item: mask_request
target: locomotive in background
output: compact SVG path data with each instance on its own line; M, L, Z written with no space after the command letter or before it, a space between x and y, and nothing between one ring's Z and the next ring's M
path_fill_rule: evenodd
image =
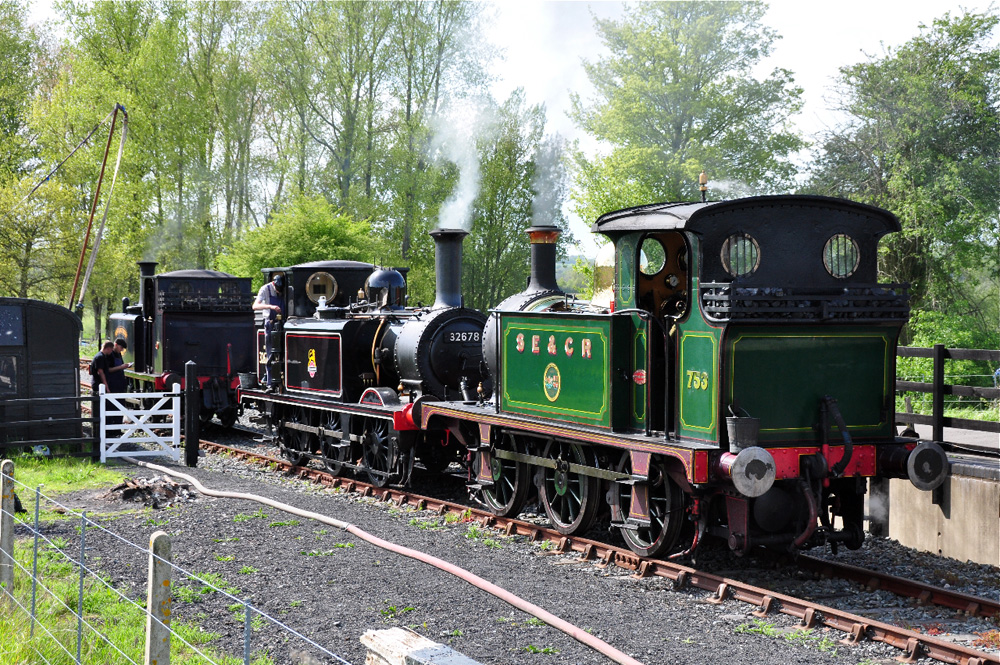
M252 371L254 366L251 280L212 270L181 270L154 275L156 261L140 261L140 300L136 306L124 297L122 311L109 316L108 331L110 339L124 338L128 344L124 360L135 364L126 372L132 392L170 391L176 383L184 389L185 363L193 360L197 365L197 379L201 393L200 418L207 423L215 414L226 428L234 424L238 416L239 405L237 399L238 373Z
M605 508L631 549L645 556L692 550L706 533L724 538L737 554L759 545L799 549L830 543L857 548L863 543L864 497L869 479L907 476L922 490L939 486L948 473L947 459L937 444L896 438L893 424L896 344L910 309L905 286L877 284L877 243L884 234L901 230L895 216L883 210L842 200L811 196L773 196L715 202L654 204L605 214L592 227L611 241L613 261L595 271L608 277L606 301L581 304L563 294L554 280L556 228L532 228L532 278L526 290L507 299L487 318L463 307L459 290L461 232L435 231L438 298L432 307L406 307L404 273L351 262L323 262L278 269L289 277L287 317L272 333L272 355L258 330L258 360L284 376L278 393L241 389L241 400L255 402L275 425L284 454L297 463L316 458L334 473L356 469L376 484L407 483L416 458L432 471L458 460L467 466L471 494L497 515L515 515L536 497L555 527L565 534L584 533Z

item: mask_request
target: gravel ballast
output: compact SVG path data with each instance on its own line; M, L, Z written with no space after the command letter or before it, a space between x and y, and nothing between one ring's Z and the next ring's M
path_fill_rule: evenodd
M374 547L340 530L246 501L201 497L161 510L135 510L135 504L110 503L97 492L66 497L67 505L101 513L97 524L145 548L151 533L161 529L172 535L174 563L192 573L218 575L239 599L247 599L265 613L304 634L350 663L363 664L366 654L358 638L367 630L404 626L483 663L608 663L605 657L509 605L437 569ZM773 634L796 625L797 620L777 613L760 622L751 615L753 607L730 599L719 606L710 602L710 593L691 589L675 591L668 579L636 579L627 571L578 560L578 555L556 555L544 545L461 522L450 523L436 515L312 485L223 456L207 455L195 470L176 466L213 489L254 493L354 524L381 538L434 555L463 567L582 628L645 663L891 663L900 652L874 642L849 647L838 642L844 635L820 629L808 633ZM243 619L236 601L174 574L174 620L192 621L221 636L215 645L229 654L243 654ZM87 534L88 560L135 599L145 597L146 555L93 528ZM257 622L251 649L265 652L278 663L338 662L266 622ZM909 611L912 601L871 596L845 582L826 580L813 593L846 603L880 620ZM934 558L935 571L947 579L977 579L975 593L997 595L1000 585L996 567L977 567L971 574L965 564ZM78 544L74 521L49 524L47 534L64 536L71 553ZM885 563L892 541L876 540L861 551ZM791 593L771 571L761 571L751 582ZM961 630L996 628L995 623L963 622ZM158 473L128 466L130 475L148 478ZM946 629L955 612L947 612L934 622ZM911 561L915 575L926 574L919 561ZM917 629L927 615L913 618Z

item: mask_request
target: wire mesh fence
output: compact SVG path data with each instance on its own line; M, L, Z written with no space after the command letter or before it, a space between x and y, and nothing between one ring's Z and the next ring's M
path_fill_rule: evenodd
M178 565L151 544L168 534L154 532L150 546L142 546L43 493L40 487L31 488L15 480L11 462L5 461L0 477L4 495L0 507L0 662L62 664L99 663L113 665L187 663L265 665L290 661L287 653L307 654L315 663L349 663L343 658L254 604L251 593L244 593L216 575L198 574ZM208 614L196 611L185 621L175 621L170 604L178 594L188 599L196 597L200 607L209 603L223 604L232 624L238 621L243 631L242 654L216 645L218 635L191 621ZM148 567L147 583L143 585L137 578L113 580L102 568L102 559L93 550L109 551L102 539L111 541L117 564L138 572ZM15 513L15 491L25 498L24 512ZM283 644L280 654L268 645Z

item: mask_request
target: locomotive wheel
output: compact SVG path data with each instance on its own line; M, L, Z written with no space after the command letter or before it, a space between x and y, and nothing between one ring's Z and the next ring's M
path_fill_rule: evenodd
M307 462L307 454L312 451L311 441L312 435L300 430L281 427L281 447L282 453L289 462L296 466L304 466ZM303 407L295 407L290 414L286 422L293 424L308 424L308 414Z
M590 465L589 456L581 445L564 442L554 441L548 443L543 456L555 461L557 465L556 469L542 468L538 471L538 480L540 500L555 529L566 535L583 532L591 527L597 514L599 506L599 478L569 471L569 464Z
M524 463L501 459L491 455L490 468L493 485L481 488L474 497L496 516L511 517L520 513L526 501L530 487L528 466ZM498 447L511 451L518 451L518 444L512 435L506 433ZM481 462L482 453L477 451L472 457L472 469L474 476L478 474Z
M684 493L678 485L667 475L665 461L655 457L650 463L649 474L648 512L651 523L649 527L633 528L620 527L620 531L629 548L641 556L655 556L673 549L678 542L684 523ZM630 486L614 483L609 494L614 520L624 522L629 515L632 491ZM617 470L624 473L631 473L631 464L630 457L626 452Z
M231 428L236 422L238 418L238 411L235 406L231 406L224 409L217 414L221 423L224 428Z
M327 470L334 475L339 475L343 468L343 463L349 461L351 453L350 445L333 445L340 442L340 438L335 440L332 436L324 436L322 444L322 450L323 462ZM323 428L326 430L341 431L340 413L328 412L325 416L323 422Z
M199 410L199 421L202 426L207 426L212 420L214 413L213 411L202 406Z
M389 436L390 425L387 420L376 418L366 418L362 440L363 461L366 473L370 482L377 487L384 487L393 481L393 461L397 456L395 440Z

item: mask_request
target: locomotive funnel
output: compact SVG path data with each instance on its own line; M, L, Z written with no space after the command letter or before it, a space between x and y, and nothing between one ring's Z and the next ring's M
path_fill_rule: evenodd
M527 229L531 245L530 255L531 275L525 293L531 293L543 291L560 291L555 277L556 259L556 242L561 230L554 226L535 226Z
M149 277L153 276L155 272L155 268L159 263L155 261L138 261L137 264L139 267L140 277Z
M140 276L139 306L145 305L148 298L152 298L154 294L150 293L147 297L145 283L147 278L152 278L155 274L155 269L158 264L156 261L147 261L146 260L136 262L139 268Z
M461 283L462 243L468 232L457 229L437 229L429 233L435 239L436 249L435 263L436 275L436 299L432 308L462 307Z

